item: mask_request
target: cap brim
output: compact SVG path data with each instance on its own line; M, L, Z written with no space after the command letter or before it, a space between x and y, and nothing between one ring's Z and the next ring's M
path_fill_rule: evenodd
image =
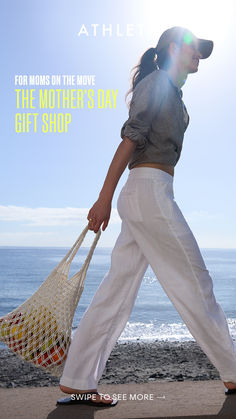
M201 58L204 59L208 58L211 54L213 49L213 41L209 40L202 39L198 39L198 49L202 56Z

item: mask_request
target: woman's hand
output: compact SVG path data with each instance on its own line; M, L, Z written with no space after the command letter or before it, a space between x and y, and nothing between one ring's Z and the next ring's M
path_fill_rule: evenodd
M105 201L101 198L99 198L94 204L90 210L89 211L87 218L89 220L89 224L88 225L90 230L94 231L96 234L103 222L102 230L104 231L106 228L108 224L110 218L111 208L111 200Z

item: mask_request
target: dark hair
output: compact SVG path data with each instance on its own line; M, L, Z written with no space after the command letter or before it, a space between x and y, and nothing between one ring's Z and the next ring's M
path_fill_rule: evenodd
M136 70L132 77L131 82L131 87L125 96L125 100L130 93L132 93L135 87L142 79L155 70L159 69L158 68L166 70L170 64L170 59L168 49L168 47L161 49L157 56L156 48L151 48L147 49L141 57L138 64L131 69L131 74L136 68ZM128 105L131 103L129 101Z

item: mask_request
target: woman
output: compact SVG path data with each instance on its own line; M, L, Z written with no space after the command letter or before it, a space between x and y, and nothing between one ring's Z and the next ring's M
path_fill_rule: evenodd
M70 394L79 393L84 403L111 406L118 402L97 393L97 385L111 351L126 324L133 307L143 275L150 264L159 281L191 333L208 357L218 370L226 388L233 392L236 387L236 347L230 335L225 314L215 299L212 280L206 267L195 239L174 199L173 188L174 167L178 161L181 153L183 137L189 121L187 111L183 103L181 88L185 82L188 74L197 72L200 59L209 58L213 48L213 42L197 38L185 28L173 27L164 32L160 38L156 47L148 49L141 58L140 63L133 78L132 95L128 120L124 124L121 131L122 141L116 151L98 199L88 213L89 229L97 232L102 225L102 230L106 229L110 217L112 197L120 177L128 164L130 171L128 179L119 196L117 206L122 221L121 232L112 251L111 266L83 317L73 339L60 383L60 387L63 392ZM71 404L71 398L61 399L61 403Z

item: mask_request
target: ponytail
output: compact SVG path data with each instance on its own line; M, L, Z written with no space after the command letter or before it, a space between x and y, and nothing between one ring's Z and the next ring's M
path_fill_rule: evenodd
M132 93L135 87L142 79L155 70L160 68L166 70L170 63L169 58L168 47L161 50L157 56L156 48L150 47L152 48L147 49L141 57L138 64L132 68L131 73L136 69L136 70L131 80L131 87L125 96L125 100L130 93ZM131 103L129 101L128 105Z
M127 93L126 92L125 99L126 99L128 95L132 92L137 84L145 77L152 72L157 69L156 56L156 49L152 47L148 49L147 49L141 57L138 64L132 68L131 73L136 69L136 70L132 77L131 83L131 87Z

